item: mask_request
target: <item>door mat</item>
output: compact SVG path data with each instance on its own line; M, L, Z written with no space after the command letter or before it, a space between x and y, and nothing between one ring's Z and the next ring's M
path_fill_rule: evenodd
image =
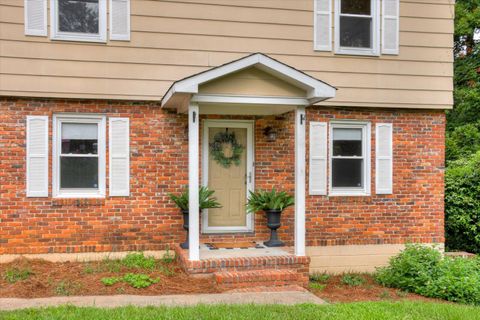
M256 242L252 241L250 242L227 242L209 243L205 243L205 244L208 248L212 250L225 249L240 249L257 248L258 246Z

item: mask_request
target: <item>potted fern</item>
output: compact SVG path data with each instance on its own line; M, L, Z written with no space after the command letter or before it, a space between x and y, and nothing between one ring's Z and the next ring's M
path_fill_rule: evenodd
M181 248L185 249L189 249L189 192L187 187L180 195L169 194L170 199L174 202L181 211L183 215L183 221L184 219L183 227L187 232L186 241L180 244ZM220 204L214 196L213 198L214 191L207 188L208 187L201 186L199 189L199 205L200 213L203 209L216 208L221 208Z
M260 190L255 192L251 192L247 204L247 211L250 213L255 213L261 211L265 212L267 217L267 225L271 232L270 239L263 244L270 247L279 247L284 246L283 242L279 240L277 230L281 225L281 213L287 208L294 205L294 197L283 191L277 192L274 187L271 191Z

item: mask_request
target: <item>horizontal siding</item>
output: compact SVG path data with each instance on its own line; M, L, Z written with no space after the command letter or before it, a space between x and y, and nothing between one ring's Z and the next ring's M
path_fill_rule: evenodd
M397 56L368 57L336 56L331 53L313 51L313 0L286 1L270 0L194 0L132 1L132 33L130 42L111 42L104 44L50 41L46 38L24 36L23 15L23 1L11 0L0 0L0 94L65 97L136 99L159 100L173 81L244 56L253 52L263 52L329 83L339 88L337 98L324 104L399 107L448 107L452 102L452 69L453 8L448 0L401 0L401 54Z

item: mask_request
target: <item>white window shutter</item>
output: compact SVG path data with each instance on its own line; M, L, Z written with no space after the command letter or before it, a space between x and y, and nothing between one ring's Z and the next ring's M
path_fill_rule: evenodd
M376 126L376 194L393 194L393 128L391 123L378 123Z
M47 0L24 0L24 14L25 34L33 36L47 36Z
M109 192L110 196L129 196L130 190L129 183L130 185L130 173L129 164L130 160L129 135L129 118L110 118L109 121Z
M110 0L110 40L126 41L130 40L130 0Z
M310 122L309 143L310 148L309 157L309 195L327 195L327 122Z
M27 116L26 123L26 191L27 197L48 197L48 116Z
M331 51L332 49L332 0L314 0L314 49L321 51Z
M383 0L382 21L382 53L395 55L399 54L399 0Z

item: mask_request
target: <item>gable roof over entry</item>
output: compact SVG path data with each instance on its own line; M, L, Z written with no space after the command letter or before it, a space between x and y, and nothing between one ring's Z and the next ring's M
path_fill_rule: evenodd
M204 84L248 68L256 68L306 92L305 96L300 99L292 99L291 104L308 106L314 103L335 97L336 88L303 72L265 55L260 53L256 53L245 57L174 82L165 95L161 102L162 107L169 108L174 108L178 110L184 110L193 96L199 94L199 87ZM242 97L242 101L255 101L255 97Z

